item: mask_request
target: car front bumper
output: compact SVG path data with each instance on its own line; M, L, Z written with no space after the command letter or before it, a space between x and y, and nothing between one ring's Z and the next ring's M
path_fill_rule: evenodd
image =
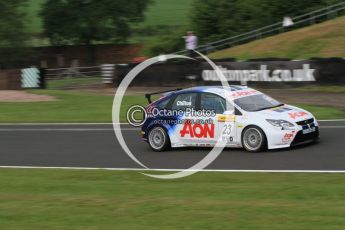
M289 130L285 130L273 128L270 129L266 134L268 141L268 149L272 149L285 148L300 145L309 143L315 141L319 139L319 127L317 123L316 122L308 126L309 127L304 127L304 125L299 125L295 128L297 129ZM305 129L310 128L314 128L315 126L315 131L313 131L308 133L304 133Z
M316 141L319 139L319 129L320 128L316 127L316 130L313 132L305 134L303 134L303 130L298 131L298 132L290 145L291 146L295 146L305 144Z

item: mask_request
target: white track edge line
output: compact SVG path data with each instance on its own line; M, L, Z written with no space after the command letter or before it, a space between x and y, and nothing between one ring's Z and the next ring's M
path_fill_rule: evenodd
M58 167L38 166L0 166L0 169L52 169L75 170L97 170L120 171L153 171L170 172L174 172L184 170L182 169L157 169L135 168L105 168L83 167ZM239 170L233 169L235 170L229 169L205 169L201 170L185 170L188 171L211 172L245 172L252 173L250 172L267 173L345 173L345 170Z

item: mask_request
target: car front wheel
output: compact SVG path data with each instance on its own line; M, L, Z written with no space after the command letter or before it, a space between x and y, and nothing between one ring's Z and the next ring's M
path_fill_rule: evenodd
M161 152L169 148L170 144L170 141L168 135L165 130L161 127L155 127L149 131L148 138L148 142L151 148L155 151Z
M244 130L242 137L242 144L245 149L250 152L259 152L263 150L266 146L266 137L263 131L258 127L254 126L250 126Z

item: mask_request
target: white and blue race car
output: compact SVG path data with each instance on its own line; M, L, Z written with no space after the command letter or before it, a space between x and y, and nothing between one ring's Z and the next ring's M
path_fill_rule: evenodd
M225 142L226 147L244 148L251 152L257 152L267 149L283 148L315 141L319 138L318 122L310 112L291 105L284 104L258 91L248 87L234 85L229 87L209 86L180 89L167 92L159 92L146 95L150 103L146 110L146 119L142 127L142 137L154 151L163 151L169 148L193 146L206 147L215 146L218 141ZM151 103L151 95L165 93L163 97Z

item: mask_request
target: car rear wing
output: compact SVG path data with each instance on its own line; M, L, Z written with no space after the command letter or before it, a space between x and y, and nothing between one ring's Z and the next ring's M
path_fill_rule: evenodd
M182 90L182 88L178 88L176 89L169 90L163 91L155 92L147 94L145 94L145 96L147 99L149 104L152 103L151 96L154 95L160 94L164 93L177 91Z

